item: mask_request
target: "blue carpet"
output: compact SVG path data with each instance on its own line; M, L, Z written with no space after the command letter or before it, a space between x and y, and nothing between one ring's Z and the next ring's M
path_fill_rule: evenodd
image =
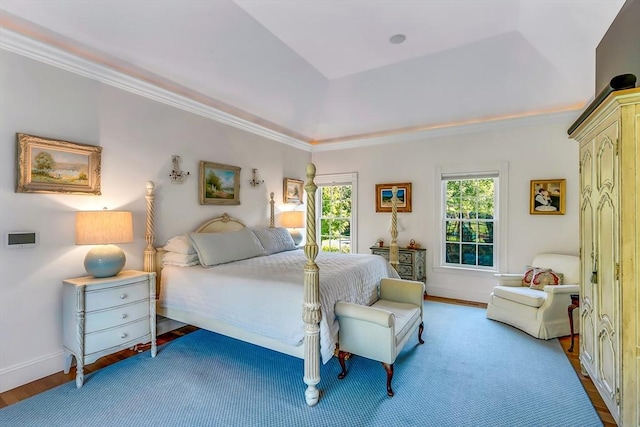
M431 302L425 302L425 345L409 344L396 361L393 385L396 395L390 399L386 394L384 370L379 363L356 357L348 362L349 373L344 380L337 380L340 364L334 359L321 368L321 400L317 406L308 408L303 397L302 360L200 330L162 346L154 360L145 352L88 375L82 388L77 390L73 381L0 410L0 426L123 426L485 426L602 426L599 418L557 340L543 341L535 339L511 327L486 319L484 309Z

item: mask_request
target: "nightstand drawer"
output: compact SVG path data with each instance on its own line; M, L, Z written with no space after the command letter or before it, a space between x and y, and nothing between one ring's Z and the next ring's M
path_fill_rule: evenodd
M101 290L90 291L86 292L85 311L87 312L109 308L149 298L149 283L147 280L127 285L109 288Z
M150 320L146 318L133 323L126 324L121 326L85 335L85 354L89 355L96 352L121 345L128 342L145 336L150 333Z
M413 257L412 253L403 251L399 251L398 262L400 263L409 264L413 264Z
M148 319L150 310L149 300L146 299L136 303L124 305L111 309L100 311L95 311L87 314L85 320L85 333L89 333L125 324L143 318Z
M397 270L399 275L403 278L406 279L413 280L414 275L413 270L413 266L410 264L398 264Z
M371 250L373 255L379 255L383 257L388 260L389 258L389 250L387 249L375 249L375 248Z

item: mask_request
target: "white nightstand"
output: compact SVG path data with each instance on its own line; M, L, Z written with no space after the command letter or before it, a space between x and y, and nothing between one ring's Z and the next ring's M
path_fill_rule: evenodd
M101 357L141 343L151 342L151 356L155 358L156 352L155 294L156 290L156 273L128 270L107 278L96 278L88 276L63 281L63 341L65 357L64 373L68 373L74 356L77 364L76 387L82 387L84 379L84 366L94 362Z

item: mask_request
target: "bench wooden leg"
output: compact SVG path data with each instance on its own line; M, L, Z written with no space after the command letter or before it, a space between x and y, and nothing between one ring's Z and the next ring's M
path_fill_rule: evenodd
M347 373L345 360L350 356L350 353L339 351L338 353L338 357L340 365L341 365L342 371L338 376L338 379L343 379L346 375Z
M387 373L387 393L389 397L393 397L394 393L391 386L392 378L393 378L394 366L393 364L389 364L382 362L382 364L384 368Z
M419 326L418 333L418 339L420 344L424 344L424 340L422 339L422 335L424 328L424 324L422 321Z

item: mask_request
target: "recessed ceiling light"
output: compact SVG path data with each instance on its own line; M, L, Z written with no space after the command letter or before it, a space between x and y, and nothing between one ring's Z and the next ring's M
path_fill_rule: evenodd
M391 44L399 44L403 43L406 39L406 35L399 33L398 34L392 35L389 40Z

